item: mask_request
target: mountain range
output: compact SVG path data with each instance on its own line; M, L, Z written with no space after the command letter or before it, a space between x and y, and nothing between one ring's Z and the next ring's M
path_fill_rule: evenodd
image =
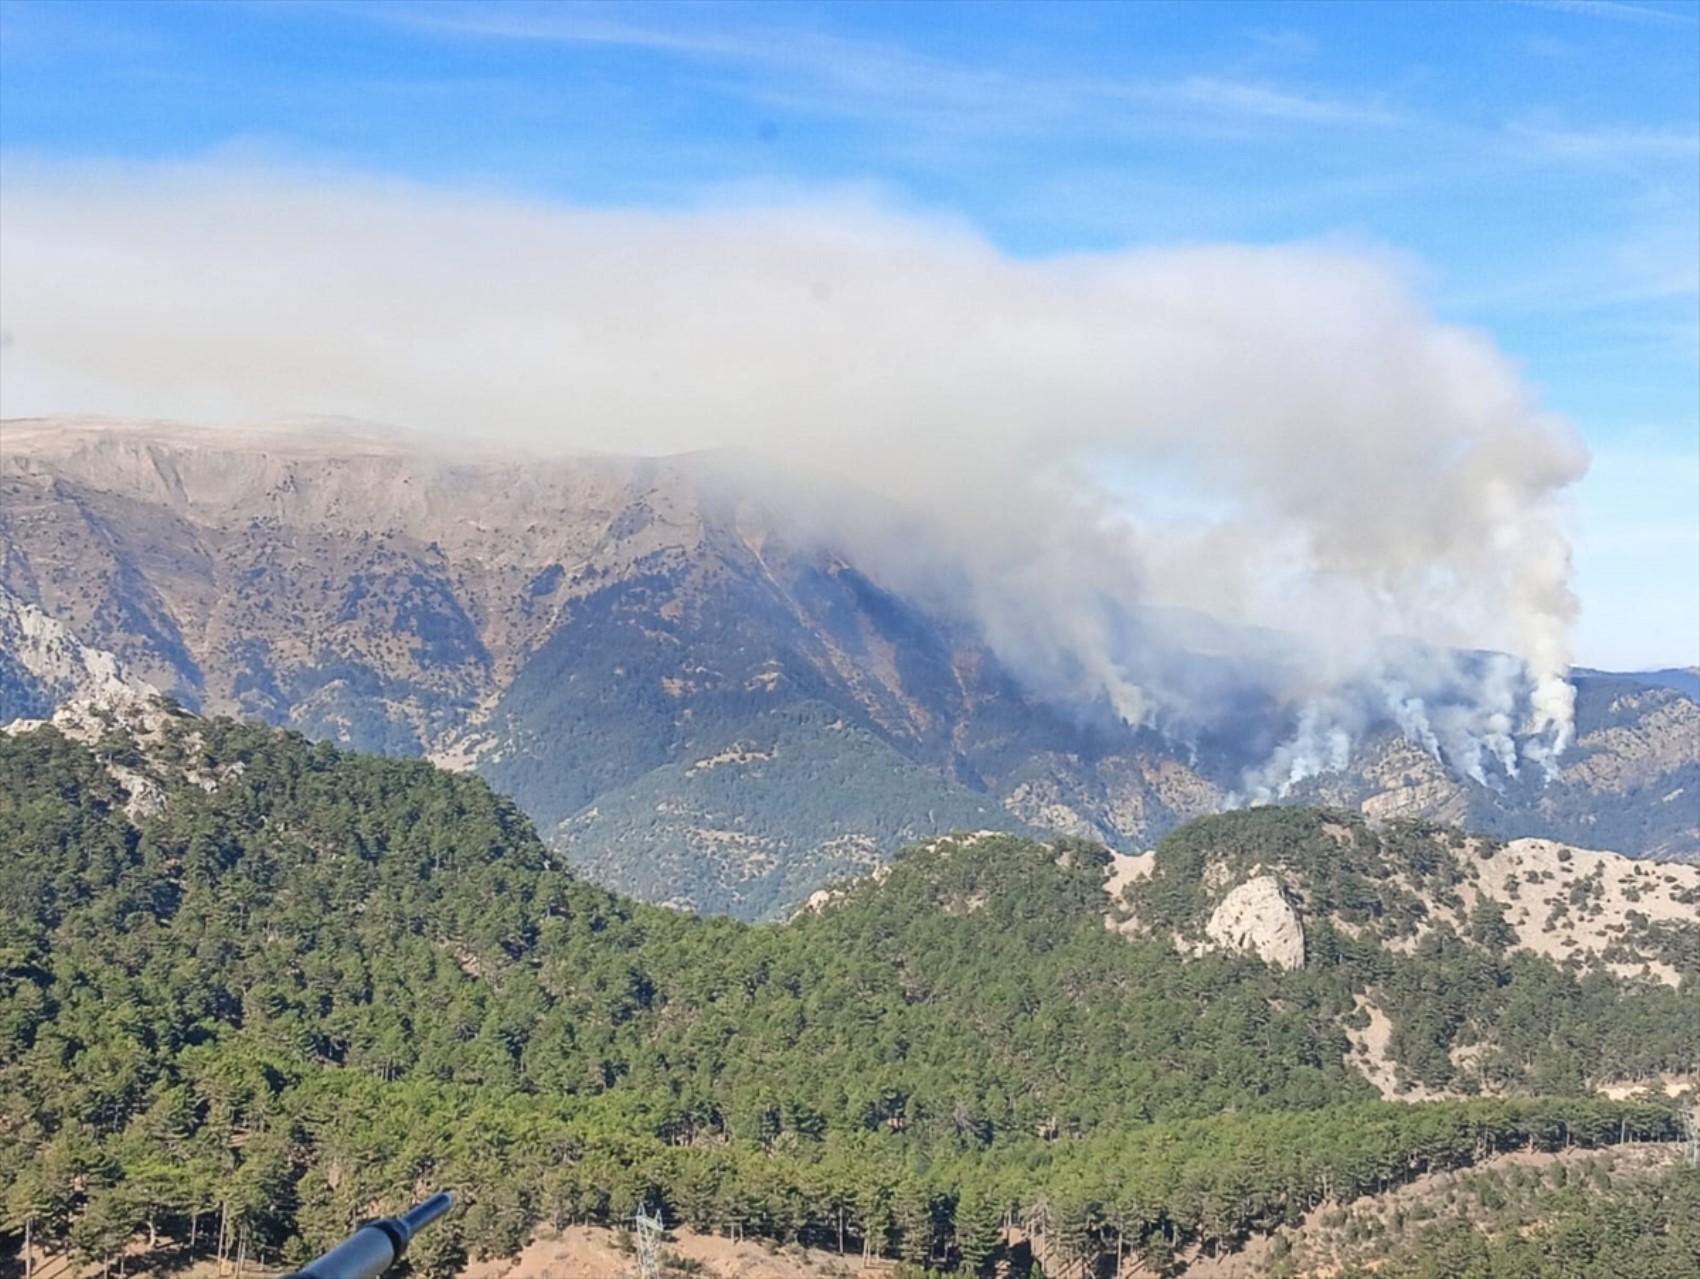
M520 804L555 850L600 880L651 900L756 919L780 913L827 881L873 866L898 845L961 829L1085 836L1132 853L1181 822L1233 803L1246 771L1290 730L1293 708L1248 694L1227 729L1180 738L1042 692L947 598L896 582L810 514L810 502L741 459L707 454L658 459L473 452L355 423L321 422L216 430L171 424L61 418L4 423L0 444L0 718L47 715L66 695L108 688L156 689L196 711L256 718L354 749L424 757L481 775ZM1361 739L1345 768L1300 782L1287 797L1389 817L1439 818L1502 836L1537 836L1667 860L1700 858L1700 714L1686 670L1631 676L1577 672L1577 739L1553 775L1470 781L1385 724Z

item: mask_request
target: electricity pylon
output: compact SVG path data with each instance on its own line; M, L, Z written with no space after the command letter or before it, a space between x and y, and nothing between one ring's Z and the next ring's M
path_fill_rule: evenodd
M640 1208L634 1218L640 1279L660 1279L659 1242L664 1227L660 1217L652 1217Z

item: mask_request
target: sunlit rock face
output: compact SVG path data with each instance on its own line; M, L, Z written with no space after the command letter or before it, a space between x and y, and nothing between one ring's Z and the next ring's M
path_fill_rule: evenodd
M1269 965L1286 969L1302 968L1305 956L1303 928L1296 911L1286 898L1277 879L1272 875L1261 875L1241 884L1230 891L1217 906L1206 925L1206 935L1217 946L1240 953L1252 953Z
M157 691L125 670L113 653L84 645L70 629L37 606L20 599L0 584L0 725L23 718L46 719L58 705L74 700L123 700Z

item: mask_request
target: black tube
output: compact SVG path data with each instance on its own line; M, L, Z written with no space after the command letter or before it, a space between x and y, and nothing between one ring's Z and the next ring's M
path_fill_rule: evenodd
M362 1226L342 1242L284 1279L377 1279L399 1259L416 1231L444 1214L453 1203L453 1195L439 1192L399 1216L375 1221Z
M443 1191L430 1197L406 1211L396 1220L405 1232L402 1239L403 1247L420 1228L431 1223L448 1211L454 1201L452 1194Z

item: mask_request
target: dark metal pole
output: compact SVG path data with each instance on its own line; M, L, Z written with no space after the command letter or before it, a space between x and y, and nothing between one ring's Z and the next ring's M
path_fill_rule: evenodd
M409 1241L418 1230L444 1214L454 1202L452 1194L439 1193L421 1202L399 1216L375 1221L362 1226L342 1242L284 1279L376 1279L400 1259Z

